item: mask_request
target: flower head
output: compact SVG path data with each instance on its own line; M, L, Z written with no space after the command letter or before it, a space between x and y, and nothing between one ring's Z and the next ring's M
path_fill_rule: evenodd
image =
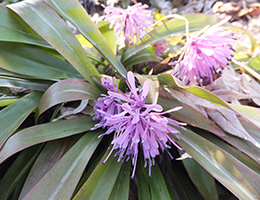
M199 36L191 37L185 46L183 59L179 62L178 62L173 71L173 74L177 74L177 77L181 79L186 83L191 82L195 79L202 85L201 79L209 78L211 85L213 84L213 74L221 72L224 67L229 66L229 63L233 57L232 52L233 50L231 45L234 41L234 38L230 38L231 32L220 29L216 30L210 30L206 32ZM171 66L177 63L169 63Z
M105 14L107 14L106 19L109 23L111 21L110 28L114 27L117 34L120 35L124 30L124 34L126 40L128 38L133 41L134 37L137 40L145 35L145 29L149 28L149 26L153 21L153 19L152 12L148 10L144 10L149 7L146 5L147 4L143 5L140 3L138 3L133 6L128 6L125 10L121 8L110 7L106 7L104 11Z
M175 138L179 139L175 134L180 132L171 126L179 127L180 123L172 119L162 116L162 115L168 112L160 113L163 109L159 104L145 104L145 99L149 90L149 81L145 82L142 89L136 88L134 76L132 72L128 72L127 77L129 81L127 81L130 92L124 93L118 90L109 90L107 98L117 100L115 101L116 107L120 108L120 112L107 112L108 109L105 104L105 109L96 107L96 115L101 115L101 121L103 121L102 127L107 127L107 131L103 134L101 136L113 133L115 138L112 140L113 148L107 158L109 157L114 150L118 149L116 155L118 155L118 161L123 160L127 160L131 158L133 167L132 179L134 177L137 161L138 154L140 150L143 152L145 164L149 166L149 175L151 175L151 167L154 163L154 158L158 155L160 155L160 151L167 151L170 147L167 143L169 142L173 144L177 147L182 150L168 134L172 134ZM177 111L181 107L177 107L167 112ZM113 109L115 106L110 104ZM107 159L103 162L105 163Z

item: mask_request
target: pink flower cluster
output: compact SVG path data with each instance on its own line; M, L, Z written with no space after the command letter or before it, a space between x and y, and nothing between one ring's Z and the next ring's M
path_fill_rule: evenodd
M183 151L175 142L173 138L168 135L172 135L177 139L176 133L180 132L171 126L173 126L181 128L180 123L172 119L162 116L163 114L181 109L180 106L166 112L160 112L163 110L162 106L155 104L145 104L145 99L149 90L149 83L147 80L141 89L135 87L135 79L132 72L128 72L127 77L128 81L127 82L130 92L124 93L118 89L115 78L114 81L107 78L102 80L102 84L108 89L108 95L103 95L103 97L99 98L97 103L94 108L96 111L95 120L100 120L100 123L96 125L93 129L102 128L107 128L107 131L100 136L114 134L114 137L112 142L113 147L105 161L103 162L104 164L114 150L118 149L116 155L118 155L118 161L131 159L133 167L132 177L133 179L135 173L138 155L140 148L143 153L145 162L145 166L149 165L149 174L151 177L151 168L154 163L154 158L158 155L160 155L160 151L167 151L170 147L167 143L169 142L173 144L178 148Z
M153 19L152 12L148 10L145 9L149 7L145 4L144 6L140 3L138 3L133 6L128 6L128 8L126 9L111 7L106 7L104 11L105 14L107 14L106 19L109 23L111 21L110 28L114 27L116 33L119 35L123 32L124 32L125 39L129 38L133 43L134 38L137 41L145 35L145 31L150 25L153 21Z
M209 79L212 86L213 82L213 73L220 73L224 67L228 67L231 60L233 56L232 53L233 49L231 45L235 39L230 37L231 33L230 31L226 31L222 29L212 30L206 32L201 35L190 38L186 45L186 49L184 49L184 56L182 60L176 64L177 62L169 63L169 65L176 65L172 73L177 75L176 76L186 83L191 82L195 79L202 85L201 79Z

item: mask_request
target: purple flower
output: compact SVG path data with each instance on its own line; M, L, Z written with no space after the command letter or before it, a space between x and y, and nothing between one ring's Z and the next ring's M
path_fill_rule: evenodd
M145 29L149 28L149 26L153 21L153 19L152 12L148 10L144 10L149 6L140 4L142 3L138 3L133 6L128 6L127 9L123 10L122 8L108 7L105 8L104 13L107 14L106 19L109 22L111 22L110 27L111 28L115 26L115 30L118 35L120 35L124 30L124 34L126 40L128 38L133 42L134 37L138 42L138 39L143 37L145 34Z
M96 109L97 115L102 114L101 120L103 123L102 127L107 127L107 131L100 136L112 134L113 132L114 136L112 143L113 147L108 156L103 163L105 163L113 151L117 149L118 161L131 159L133 167L132 178L134 178L139 150L143 152L145 163L145 167L149 165L149 176L151 176L151 167L154 163L154 158L162 152L167 151L172 158L167 149L171 147L167 143L169 142L173 144L178 148L182 150L169 135L170 134L178 138L175 134L180 132L171 126L180 127L180 123L172 119L162 116L163 114L181 109L181 107L177 107L169 111L160 113L163 109L159 104L145 104L145 99L149 90L149 81L145 82L142 89L136 88L134 76L132 72L128 72L127 76L128 80L127 82L130 92L124 93L118 90L109 90L107 98L109 97L115 100L115 105L121 109L118 113L107 112L107 106L104 110L102 107ZM110 104L114 109L114 105Z
M95 120L100 120L100 123L95 125L95 128L92 129L94 129L102 127L105 128L106 125L104 125L106 121L106 120L103 113L108 113L112 115L117 114L121 112L121 108L117 106L118 100L112 96L102 95L103 96L99 98L94 108L96 111L95 116L92 118ZM102 85L108 89L110 91L114 91L112 92L118 91L118 86L115 78L113 78L113 82L111 79L107 78L102 78L101 81L102 81Z
M173 74L177 74L178 78L182 79L186 84L193 81L195 79L202 85L201 79L209 79L212 86L213 84L213 74L221 72L224 67L229 66L229 63L233 57L232 52L233 51L231 44L235 39L230 37L231 33L230 31L226 31L222 29L218 29L216 30L210 30L206 32L199 36L195 36L191 38L187 42L184 48L184 56L182 60L178 62L173 71ZM173 66L177 62L173 62L168 64Z

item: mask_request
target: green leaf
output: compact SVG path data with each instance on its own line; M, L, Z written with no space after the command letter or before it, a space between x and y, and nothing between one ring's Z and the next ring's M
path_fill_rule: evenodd
M30 80L18 78L12 77L0 76L0 85L1 87L16 88L26 89L31 90L44 92L51 84L51 82L36 80Z
M115 55L116 55L117 51L117 46L116 35L114 31L114 30L109 28L110 24L111 23L100 21L97 24L97 26L99 30L102 34L109 46Z
M207 100L211 102L220 106L223 106L229 109L231 109L226 102L225 102L212 93L207 90L197 86L191 86L183 87L178 84L178 79L169 74L159 74L158 77L161 85L166 85L169 87L176 87L186 91L194 95Z
M39 46L50 48L53 48L42 38L29 26L18 16L12 11L5 7L0 4L0 17L1 15L0 22L0 41L25 43L29 44L33 44Z
M143 169L143 173L146 180L148 182L151 194L151 198L152 200L156 200L160 199L167 200L167 199L171 200L166 184L163 176L161 170L158 165L156 161L155 163L156 164L151 167L151 176L147 175L149 174L149 166L145 167L147 168L142 167ZM140 159L138 160L141 161L141 165L144 166L144 162Z
M74 190L77 185L86 165L91 157L93 153L100 141L97 137L97 132L88 132L60 159L51 169L23 199L25 200L38 199L70 199L72 195Z
M43 1L38 1L30 0L28 1L23 1L15 4L9 5L9 8L16 12L20 17L50 44L78 71L81 75L94 85L96 85L96 83L91 76L100 76L98 72L95 67L88 59L85 55L84 49L79 42L65 22L54 10Z
M38 125L20 131L13 135L8 139L0 152L0 163L4 161L5 159L18 152L31 146L48 141L66 137L77 134L81 132L87 131L94 127L95 123L90 117L85 117L83 118L78 118L69 120L65 120L54 122ZM21 110L21 105L20 108Z
M203 197L205 199L218 200L218 195L216 187L214 178L202 167L193 159L187 158L189 159L185 159L182 161L188 173L194 184L197 188Z
M256 56L250 60L250 63L249 61L248 66L257 72L260 73L260 55L259 55L257 56Z
M151 194L149 185L146 179L145 178L143 170L143 168L140 163L139 161L137 164L137 168L136 172L135 179L137 183L138 193L138 199L151 199Z
M251 143L239 138L232 136L231 136L224 138L218 138L213 135L208 133L208 132L200 130L196 131L196 133L197 133L203 137L216 145L224 150L243 163L253 170L257 173L260 174L260 166L259 168L260 162L259 158L260 150L260 149L255 146Z
M5 108L0 111L0 120L1 122L0 127L1 131L0 136L0 150L6 141L22 123L33 110L37 107L38 103L39 102L42 95L42 93L32 93L22 98L9 106ZM0 155L1 153L3 151L0 151Z
M0 199L5 200L3 199L8 199L8 198L11 194L13 190L22 178L25 174L26 175L31 166L37 157L38 154L41 149L41 146L34 146L22 152L14 162L0 181L0 191L1 191L0 195Z
M20 193L19 198L19 199L23 199L24 196L41 180L46 173L50 171L50 170L64 155L82 136L81 134L74 136L56 140L50 141L45 144L44 145L43 143L44 147L35 161L28 175Z
M124 163L121 169L116 181L113 189L110 195L109 200L118 200L129 199L129 195L130 179L131 163L129 162L124 162Z
M124 67L118 59L111 48L110 48L105 39L97 28L94 24L91 19L88 15L86 11L77 0L69 0L71 1L63 0L46 0L46 2L52 6L62 17L74 24L84 37L91 42L94 47L100 52L102 56L108 60L108 61L121 75L126 76L126 71Z
M58 104L65 102L78 100L89 99L97 99L100 95L100 91L94 86L84 81L76 79L66 79L58 82L54 84L49 88L47 90L43 95L41 100L39 103L37 113L37 117L45 111L50 108Z
M1 67L2 68L9 71L24 75L29 76L37 77L41 79L49 79L74 78L78 78L82 79L82 76L68 63L64 60L62 60L52 55L46 51L42 48L35 46L26 44L6 42L0 42L0 49L1 53L0 57Z
M141 41L134 45L129 48L123 55L121 61L124 63L134 55L152 44L171 36L177 34L181 33L185 33L185 24L184 20L176 19L172 19L155 28L155 29L148 33L146 37L142 38L142 41ZM196 31L201 29L208 25L212 25L216 23L217 23L217 19L211 16L206 15L202 14L192 14L194 15L189 15L185 16L189 22L190 33L192 31Z
M18 97L13 96L9 97L1 97L0 100L0 107L8 106L17 101L21 98Z
M260 175L259 175L251 169L242 163L231 155L202 137L189 130L184 131L180 130L181 134L177 135L181 138L178 142L187 152L190 155L202 166L216 179L221 183L235 195L241 199L260 199Z
M148 62L159 62L158 58L157 57L155 48L152 46L150 46L142 50L134 55L129 59L124 62L123 63L123 64L125 67L126 68L130 67L136 64Z
M200 200L201 199L194 187L190 179L186 173L182 163L182 161L176 160L171 160L167 155L162 159L164 159L160 165L163 173L168 190L172 200L190 200L188 199L196 200Z
M117 162L117 160L114 156L114 153L112 153L104 165L101 161L97 166L94 171L82 187L78 192L73 199L74 200L79 200L84 199L93 200L100 199L104 200L109 199L109 197L112 191L115 184L122 165L122 162ZM102 161L108 156L108 152L112 151L109 148L107 152L105 155L102 160Z

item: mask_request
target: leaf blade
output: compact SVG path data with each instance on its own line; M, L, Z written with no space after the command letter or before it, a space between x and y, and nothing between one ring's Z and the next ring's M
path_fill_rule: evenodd
M2 131L1 130L0 139L0 147L2 147L6 141L14 132L21 124L27 117L37 106L38 102L39 102L42 95L42 93L32 93L24 97L7 107L0 111L0 117L1 123L0 127ZM9 123L12 122L11 124Z
M180 130L181 134L177 135L182 139L177 141L187 152L190 155L201 165L215 178L220 182L227 188L235 195L239 198L244 199L258 199L260 196L259 190L260 192L260 176L255 172L236 159L231 155L215 145L199 136L193 132L188 130L186 131Z
M90 99L94 100L98 98L100 96L100 92L97 88L90 84L84 81L76 79L66 79L57 82L47 89L45 93L43 95L39 103L37 113L37 117L48 109L58 104L65 102L79 100Z
M38 125L28 128L18 132L12 136L8 139L0 152L0 163L4 161L5 159L18 152L31 146L48 141L52 140L66 137L83 132L89 130L94 126L96 122L95 122L89 117L84 117L82 118L78 118L69 120L65 120L54 122Z
M108 61L122 76L126 76L126 71L124 67L118 59L111 48L109 46L100 32L94 24L91 19L88 15L85 10L78 1L74 0L70 1L62 0L56 1L58 0L45 0L48 4L52 6L59 14L76 26L81 33L85 37L92 43L92 45L96 47L96 48Z
M27 1L9 5L8 7L14 11L27 23L40 35L50 44L74 66L78 70L81 75L94 85L97 83L92 79L92 76L96 76L99 77L99 73L93 65L88 59L85 55L84 49L82 47L67 25L66 24L55 11L44 2L40 0L36 0L32 1L31 0Z
M97 137L97 132L91 132L85 134L51 169L37 184L23 199L25 200L36 199L60 199L69 200L71 197L75 188L77 185L83 171L90 158L100 141Z

